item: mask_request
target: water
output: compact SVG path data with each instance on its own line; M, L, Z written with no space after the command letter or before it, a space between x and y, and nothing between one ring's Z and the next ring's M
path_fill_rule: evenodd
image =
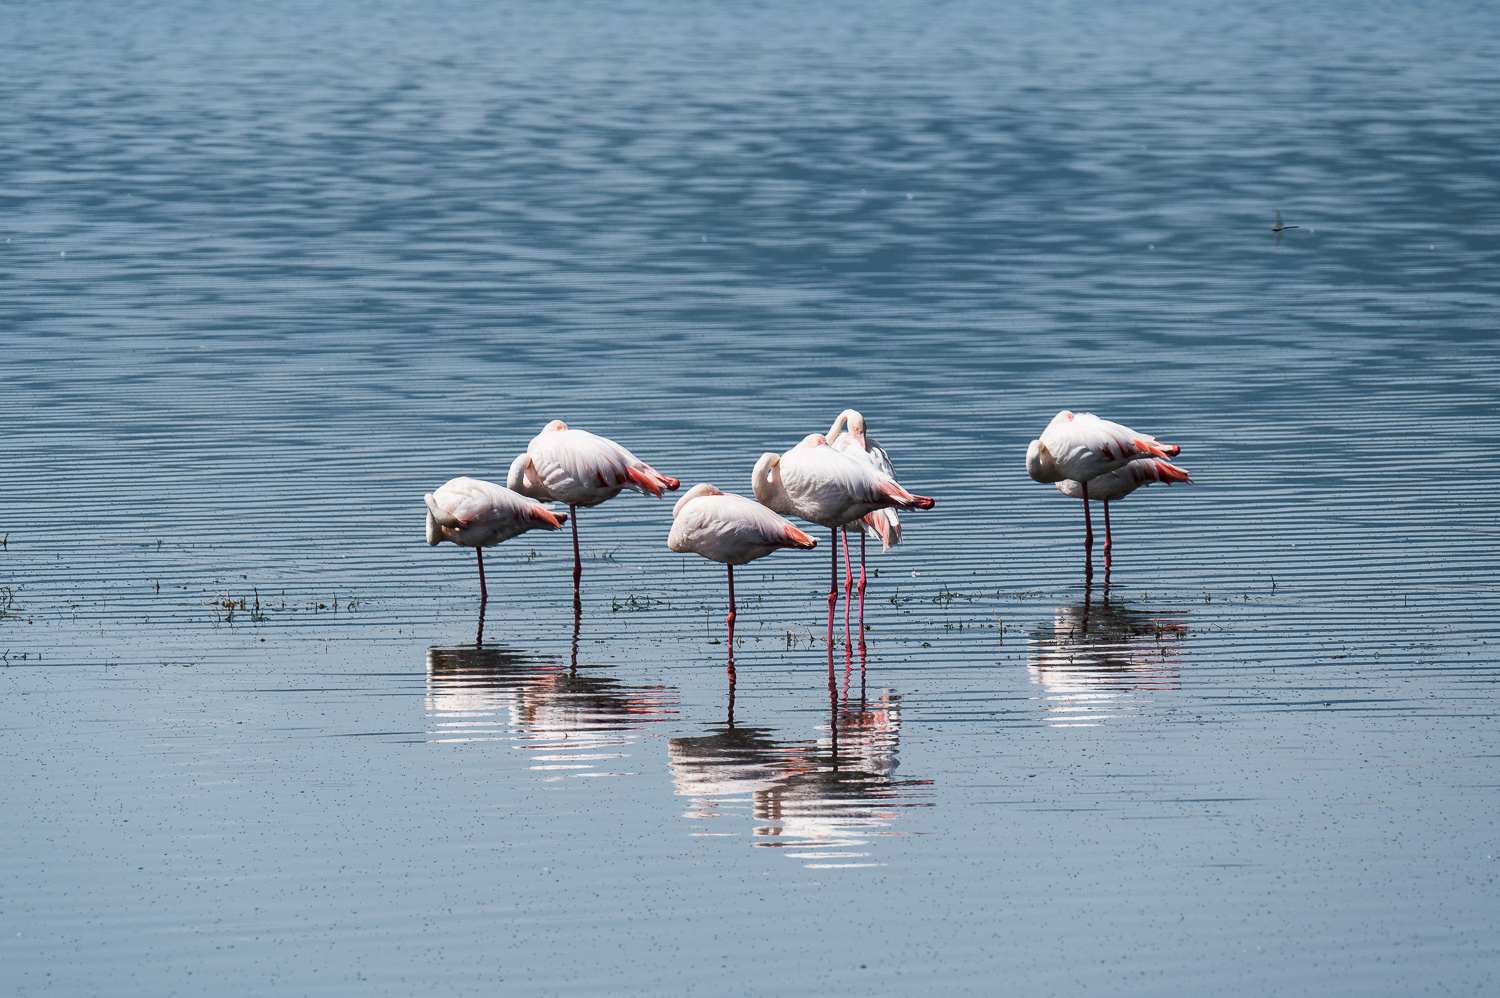
M1340 994L1484 993L1495 988L1497 524L1496 218L1500 33L1488 7L1024 5L408 5L9 5L0 71L3 492L0 550L1 956L7 994L957 994ZM669 474L745 493L755 457L825 427L849 404L863 410L905 482L940 505L906 519L907 545L872 559L865 648L824 647L826 552L781 553L740 571L735 684L725 673L723 570L665 550L670 506L630 495L581 514L585 607L573 618L566 537L530 534L491 551L482 648L472 556L421 543L422 493L460 473L495 479L549 418L612 435ZM1180 444L1195 486L1148 489L1115 505L1111 586L1084 588L1078 505L1024 476L1024 446L1060 407L1098 412Z

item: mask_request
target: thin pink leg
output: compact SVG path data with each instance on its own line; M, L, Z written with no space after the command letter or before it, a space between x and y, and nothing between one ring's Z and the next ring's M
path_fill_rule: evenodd
M858 587L859 603L859 612L860 634L863 642L864 629L863 624L863 610L866 585L866 568L865 564L866 552L866 540L867 536L862 529L860 536L861 556L861 570Z
M734 625L736 620L733 569L733 564L726 565L728 572L729 604L729 610L727 618L728 639L732 658L732 653L734 637Z
M828 613L827 644L831 654L834 618L838 595L837 576L838 552L838 527L833 527L832 532L832 542L830 546L832 560L830 592L828 596Z
M1093 537L1087 483L1082 482L1082 495L1085 515L1086 533L1086 575L1092 576L1092 553Z
M580 598L580 587L582 568L578 536L576 507L569 505L570 521L572 525L572 536L575 555L575 562L573 574L575 602Z
M487 591L484 572L481 548L477 547L475 548L481 587L481 598L482 606L487 600Z
M845 526L841 531L846 572L845 597L845 613L844 618L846 645L850 640L850 606L852 602L853 587L852 564L850 559L847 538L849 527Z

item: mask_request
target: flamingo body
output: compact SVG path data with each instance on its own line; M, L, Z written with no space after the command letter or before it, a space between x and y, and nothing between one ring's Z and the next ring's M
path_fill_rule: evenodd
M530 498L493 483L461 476L450 481L423 498L427 507L426 538L430 546L449 541L461 546L478 548L495 545L532 529L558 530L567 522L568 514L551 511Z
M433 547L445 541L475 549L481 592L480 629L482 635L484 606L488 599L483 565L482 548L500 543L532 529L559 530L569 518L569 514L553 512L533 499L493 483L461 476L451 480L423 498L427 508L426 525L426 541Z
M661 491L677 489L679 482L660 473L614 441L582 430L570 429L562 420L552 420L528 444L527 451L516 458L511 467L507 484L515 492L544 501L559 501L573 507L592 507L607 501L626 489L661 498Z
M727 618L730 676L733 683L733 655L735 612L734 579L733 567L768 555L780 548L814 549L817 541L761 504L738 495L726 494L709 483L701 483L690 490L675 505L668 545L671 550L682 553L691 552L726 565L728 578L729 610Z
M757 500L782 515L793 515L825 527L836 528L882 508L929 509L936 504L931 498L913 495L892 479L880 474L867 464L836 451L821 434L811 434L793 449L781 455L768 452L757 462L752 483Z
M668 541L669 549L681 553L692 552L713 561L729 565L743 565L783 548L814 549L817 541L763 505L740 495L727 494L705 483L694 487L679 500L673 510L673 524Z
M614 441L582 430L570 429L562 420L552 420L528 444L527 450L513 461L508 476L508 486L520 494L543 500L556 500L567 504L573 516L572 530L575 557L573 574L575 604L580 598L582 564L578 538L576 508L597 506L627 489L660 498L663 490L674 490L680 485L678 480L661 474Z
M1028 475L1038 482L1053 483L1068 479L1087 483L1138 458L1147 457L1170 458L1181 452L1176 445L1161 444L1153 437L1087 413L1075 413L1065 410L1056 415L1039 438L1030 443L1026 460Z
M867 464L836 451L821 434L811 434L786 454L764 453L753 471L752 486L758 501L777 513L792 515L831 529L833 536L827 641L832 648L834 612L837 600L837 533L840 527L853 522L877 510L893 507L907 509L930 509L936 504L933 498L915 495Z

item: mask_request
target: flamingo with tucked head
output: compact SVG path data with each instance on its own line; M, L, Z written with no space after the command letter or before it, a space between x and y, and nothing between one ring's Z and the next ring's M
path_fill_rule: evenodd
M601 504L627 489L660 499L663 490L671 491L679 487L679 480L665 476L612 440L582 430L570 429L562 420L552 420L529 443L526 452L518 456L511 465L507 485L516 492L541 501L558 501L568 505L571 518L575 561L573 577L575 601L579 599L581 576L581 558L578 541L576 509Z
M1090 573L1093 535L1089 509L1090 485L1093 480L1141 458L1169 459L1180 454L1180 446L1160 443L1153 437L1087 413L1075 413L1065 410L1055 416L1039 438L1030 443L1026 459L1028 475L1040 483L1057 483L1069 480L1079 483L1079 495L1084 501L1086 532L1086 571Z
M481 607L488 600L482 556L482 547L495 545L532 529L559 530L568 519L568 514L553 511L525 496L493 483L461 476L450 481L423 497L427 508L426 538L429 545L435 546L445 541L475 549L481 587Z
M729 608L727 623L731 657L735 622L734 565L743 565L783 548L810 550L816 547L817 541L765 506L743 496L725 493L707 482L693 487L676 502L673 511L673 523L668 540L669 549L681 553L691 552L726 565L728 572Z
M860 412L846 408L835 420L826 436L830 445L846 455L865 462L880 474L895 481L896 475L887 451L867 435L866 421ZM882 552L902 542L901 522L895 508L883 508L868 514L857 521L860 532L861 569L858 587L859 599L859 620L863 622L863 608L866 585L866 536L877 536L882 540ZM844 555L846 570L846 609L854 585L847 541L849 527L844 528Z
M912 494L893 479L881 475L867 464L836 451L821 434L811 434L785 454L764 453L754 468L752 484L757 500L777 513L795 516L831 529L833 542L831 587L829 592L828 643L832 647L834 614L837 601L838 529L879 509L932 509L936 500Z

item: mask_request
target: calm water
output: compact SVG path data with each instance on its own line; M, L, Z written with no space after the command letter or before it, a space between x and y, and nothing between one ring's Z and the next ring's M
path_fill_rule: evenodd
M1490 993L1498 984L1500 577L1499 420L1500 24L1487 4L780 4L372 4L0 4L0 456L0 963L5 994L717 995ZM581 515L586 601L574 620L566 536L531 534L492 551L482 637L472 555L422 543L422 493L459 473L494 479L552 417L616 437L666 473L743 492L760 452L785 449L851 404L864 412L907 483L940 505L907 519L907 546L872 559L865 649L823 645L825 553L780 553L740 572L735 684L725 673L723 570L665 550L671 506L630 495ZM1148 489L1115 506L1111 587L1083 587L1080 505L1024 476L1025 445L1060 407L1096 411L1180 444L1196 486Z

